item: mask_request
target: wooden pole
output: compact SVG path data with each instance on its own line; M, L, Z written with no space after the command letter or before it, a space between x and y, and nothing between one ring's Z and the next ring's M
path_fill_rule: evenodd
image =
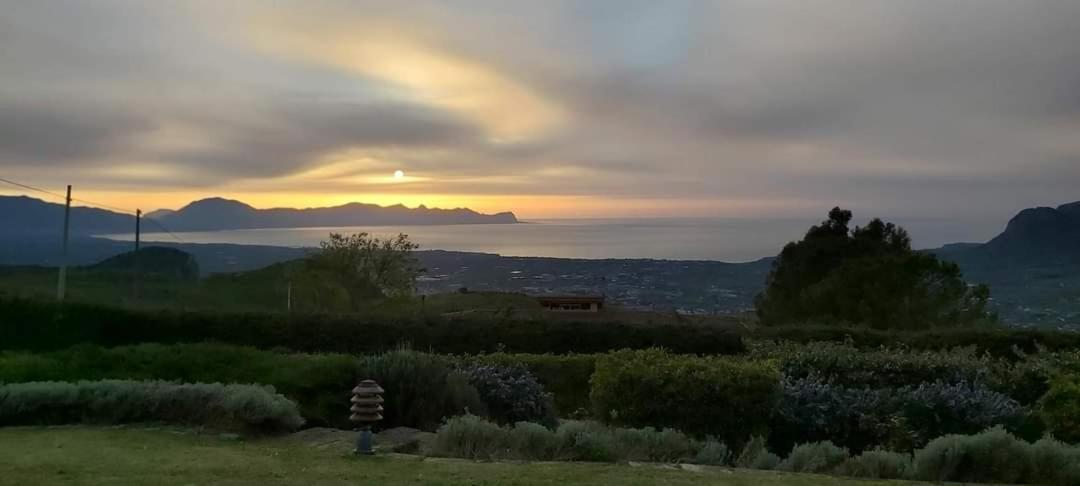
M135 217L135 235L133 260L133 297L137 300L139 296L141 271L141 264L139 250L141 241L141 209L137 209Z
M64 215L63 237L62 248L62 252L57 290L57 297L58 301L64 301L66 290L68 255L69 226L70 216L71 196L72 186L67 184L66 201Z

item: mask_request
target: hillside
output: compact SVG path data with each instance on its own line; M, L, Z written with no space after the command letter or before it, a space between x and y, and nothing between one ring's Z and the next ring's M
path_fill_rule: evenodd
M332 207L299 209L287 208L257 209L239 201L217 198L210 198L193 202L178 210L170 212L157 211L154 217L173 230L182 231L264 228L382 225L494 224L510 224L518 222L513 213L482 214L465 208L449 209L428 208L424 206L409 208L402 205L380 206L371 204L353 203Z
M193 202L178 210L158 210L147 213L146 217L158 221L173 231L195 231L264 228L340 226L387 225L501 224L518 223L513 213L482 214L466 208L448 209L428 208L424 206L410 208L400 205L388 206L354 203L333 207L299 209L287 208L257 209L239 201L217 198L210 198ZM5 235L29 235L58 234L62 231L64 205L23 196L0 196L0 227ZM134 216L95 208L73 206L71 210L70 229L72 235L86 235L134 232Z

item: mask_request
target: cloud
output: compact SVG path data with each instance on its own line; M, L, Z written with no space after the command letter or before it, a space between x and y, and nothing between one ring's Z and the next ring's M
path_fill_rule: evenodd
M23 174L64 166L91 184L113 187L255 188L283 193L310 193L312 187L361 196L371 190L414 198L429 194L484 198L508 194L593 202L608 209L629 198L654 201L664 211L675 212L674 199L699 216L720 204L773 214L785 212L771 201L792 201L791 212L843 203L893 214L922 214L946 206L958 216L1007 214L1024 206L1054 204L1076 197L1080 148L1074 141L1080 122L1080 3L1054 0L912 0L901 2L758 0L692 2L560 1L510 4L494 0L460 1L185 2L181 4L106 0L72 5L0 0L6 16L0 27L0 66L0 163ZM379 179L400 167L417 179L388 186Z

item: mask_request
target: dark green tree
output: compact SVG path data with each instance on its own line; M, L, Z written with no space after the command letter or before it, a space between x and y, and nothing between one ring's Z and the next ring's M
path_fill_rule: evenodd
M300 291L298 296L314 308L322 310L343 310L342 307L357 308L374 300L406 296L414 293L416 280L423 270L412 252L418 247L403 234L387 239L372 237L367 233L347 234L330 233L328 240L322 242L319 249L307 258L301 270L292 277Z
M755 301L758 316L764 325L799 323L843 323L886 329L922 329L938 327L971 325L996 320L988 311L989 290L985 285L971 286L966 283L958 266L954 263L941 261L931 254L912 251L910 235L902 228L876 218L864 227L849 228L852 212L834 207L826 221L810 228L803 240L787 244L773 264L765 290Z

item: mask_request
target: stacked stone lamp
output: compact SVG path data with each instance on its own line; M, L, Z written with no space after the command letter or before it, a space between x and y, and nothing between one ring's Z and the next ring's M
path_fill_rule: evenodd
M372 425L383 419L382 413L384 400L381 395L385 392L374 380L364 380L352 390L350 421L359 424L360 432L355 453L369 455L374 453L371 429Z

